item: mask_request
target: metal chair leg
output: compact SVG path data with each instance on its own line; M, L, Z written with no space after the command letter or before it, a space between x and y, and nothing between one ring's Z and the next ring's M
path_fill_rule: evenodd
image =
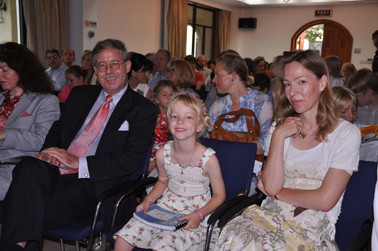
M62 239L60 239L60 247L61 251L65 251L64 240Z
M76 251L80 251L80 249L79 242L77 241L75 241Z

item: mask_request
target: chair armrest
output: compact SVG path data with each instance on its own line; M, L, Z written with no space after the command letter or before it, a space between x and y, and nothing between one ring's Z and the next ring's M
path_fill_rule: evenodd
M209 218L207 222L209 224L215 224L218 219L223 215L231 208L238 204L242 201L248 198L248 197L244 195L240 195L226 202L225 202L214 211Z
M238 204L234 204L234 206L225 212L219 219L218 223L218 227L222 228L237 214L242 210L251 205L255 204L260 205L263 200L266 196L263 194L256 194L252 196L240 201L239 202Z

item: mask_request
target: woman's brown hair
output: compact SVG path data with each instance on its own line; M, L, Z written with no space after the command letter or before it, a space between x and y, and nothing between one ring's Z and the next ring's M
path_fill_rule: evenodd
M280 57L274 63L277 70L277 75L278 81L273 90L274 109L273 116L277 126L283 123L287 117L300 116L295 111L293 107L290 103L285 94L285 88L283 84L284 74L285 68L289 63L296 62L300 63L304 68L310 71L319 79L326 75L327 79L327 85L320 95L318 110L316 118L319 129L316 135L316 139L319 141L326 140L328 134L332 132L337 126L339 122L339 116L332 99L332 90L329 81L329 75L326 63L322 57L312 50L308 50L304 51L297 51L285 57Z

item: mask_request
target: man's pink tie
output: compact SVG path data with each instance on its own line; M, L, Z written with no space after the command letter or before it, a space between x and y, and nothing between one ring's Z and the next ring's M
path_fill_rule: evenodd
M112 95L107 95L106 100L92 118L83 131L71 144L67 151L77 157L84 157L90 145L99 134L105 122L109 112L110 107L110 103L112 100ZM68 170L61 168L59 168L61 175L72 173L77 173L79 170Z

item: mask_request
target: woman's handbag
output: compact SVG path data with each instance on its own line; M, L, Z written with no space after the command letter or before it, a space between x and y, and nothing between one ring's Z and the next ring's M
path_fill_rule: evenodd
M209 134L210 138L215 139L228 141L241 142L252 142L259 139L260 133L260 126L257 118L255 114L252 110L246 109L241 109L237 111L233 111L220 115L214 124L213 129ZM222 127L223 122L232 123L236 123L243 114L246 120L247 128L247 132L232 132L227 130ZM232 116L234 117L227 118L227 116Z
M260 132L260 126L257 118L255 114L252 110L243 108L237 111L233 111L220 115L214 124L213 129L209 134L209 137L213 139L223 140L227 141L240 142L250 143L256 140L259 140ZM239 120L239 119L243 114L246 120L247 128L247 132L232 132L225 129L221 126L224 122L230 123L234 123ZM262 163L264 163L264 158L263 154L259 154L261 155L256 155L256 159ZM227 116L232 116L234 117L227 118Z

